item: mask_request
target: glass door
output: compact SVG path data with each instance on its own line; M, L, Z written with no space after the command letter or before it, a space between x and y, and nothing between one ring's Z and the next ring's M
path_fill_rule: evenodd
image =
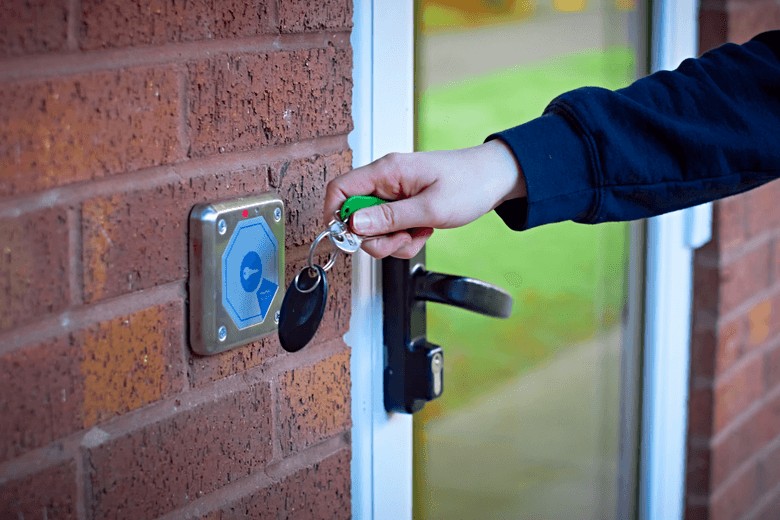
M635 515L637 407L639 335L627 328L627 317L642 314L628 304L641 302L640 291L629 290L629 264L639 227L625 224L580 225L566 222L520 233L508 230L494 213L462 229L436 231L427 248L427 268L438 272L461 273L504 287L515 296L515 311L509 320L497 321L446 306L428 305L428 339L445 347L445 393L414 416L414 519L526 518L627 518ZM416 149L421 150L450 149L480 144L488 134L535 118L557 94L585 85L620 88L645 71L645 8L630 0L418 0L416 7Z

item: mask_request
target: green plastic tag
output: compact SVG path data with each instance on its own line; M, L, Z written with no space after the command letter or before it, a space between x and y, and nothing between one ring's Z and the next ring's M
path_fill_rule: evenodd
M367 195L359 195L350 197L345 201L340 210L339 215L342 221L346 222L353 213L361 209L386 203L387 201L378 197Z

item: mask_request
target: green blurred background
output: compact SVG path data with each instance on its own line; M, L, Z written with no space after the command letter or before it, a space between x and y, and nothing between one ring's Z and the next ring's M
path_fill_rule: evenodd
M493 212L460 229L437 230L427 246L427 269L478 278L505 288L516 299L512 317L502 321L441 305L428 305L428 340L445 348L444 394L414 416L414 515L415 519L488 518L615 518L616 509L620 379L620 333L626 301L626 276L629 248L628 224L579 225L568 221L519 233L510 231ZM635 4L629 0L417 0L417 86L416 149L439 150L479 145L491 133L515 126L540 115L548 103L559 94L585 85L617 89L630 83L636 76L635 52L629 36ZM476 183L491 172L473 172Z
M427 263L432 270L475 277L503 287L515 297L515 310L511 320L493 320L457 309L438 305L429 305L428 338L446 347L446 374L448 391L440 401L427 408L427 415L456 407L493 386L538 364L560 349L593 336L599 328L617 324L625 301L624 286L627 245L627 224L619 223L590 226L567 222L519 233L509 230L493 212L469 225L458 229L436 231L427 248ZM418 109L418 150L439 150L471 146L481 143L490 133L511 127L536 117L556 95L584 85L618 88L629 83L634 71L633 52L630 48L613 48L604 50L588 50L530 66L502 71L444 86L430 88L420 94Z

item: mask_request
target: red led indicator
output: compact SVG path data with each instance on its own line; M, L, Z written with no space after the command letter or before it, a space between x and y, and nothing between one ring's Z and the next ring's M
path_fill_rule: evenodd
M249 214L249 213L248 209L244 209L242 213L243 218L247 218Z

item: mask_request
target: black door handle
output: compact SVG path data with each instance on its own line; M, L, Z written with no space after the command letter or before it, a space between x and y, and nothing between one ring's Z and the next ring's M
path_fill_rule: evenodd
M466 309L484 315L501 318L508 318L511 314L513 300L510 294L498 287L483 281L471 278L428 271L419 269L413 273L415 299L446 304Z
M383 318L385 359L384 380L384 404L387 412L413 413L422 409L425 403L440 396L443 390L443 352L441 347L426 340L426 301L449 304L490 316L505 318L511 314L513 300L509 294L502 289L482 281L470 278L426 271L424 265L424 252L409 260L390 258L383 260Z

